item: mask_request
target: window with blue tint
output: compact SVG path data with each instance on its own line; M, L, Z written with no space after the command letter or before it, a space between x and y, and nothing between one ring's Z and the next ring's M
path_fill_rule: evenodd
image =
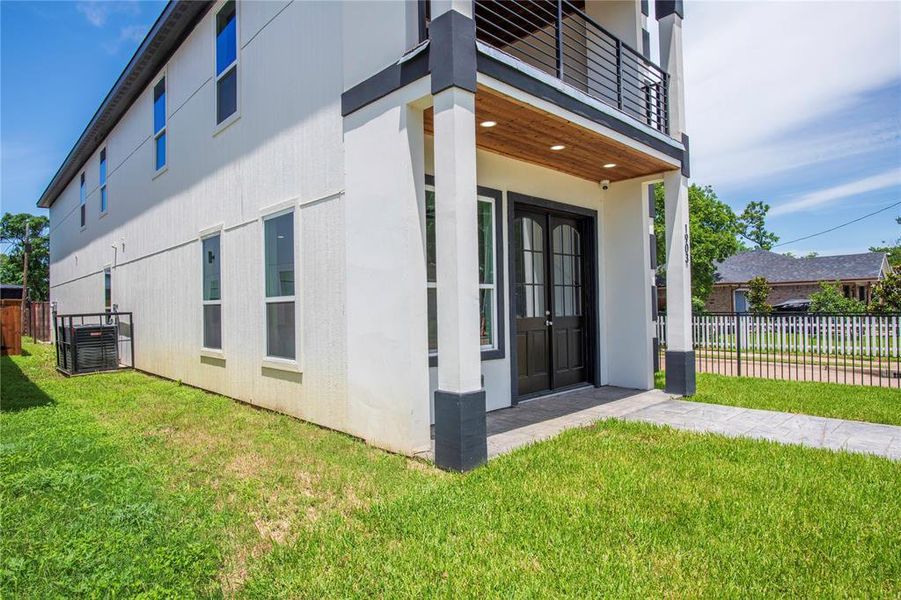
M106 213L108 205L107 192L107 162L106 149L101 149L100 158L100 213Z
M156 153L155 168L158 170L162 169L166 164L166 133L164 131L156 137Z
M238 111L238 88L237 21L236 5L234 0L230 0L223 7L216 16L216 111L217 125Z
M236 60L237 54L236 9L235 2L232 0L225 4L217 15L216 52L216 72L218 76L220 74Z
M165 77L158 82L154 88L154 134L159 132L166 126L166 96Z
M166 166L166 80L164 76L154 87L154 104L153 108L154 116L155 162L155 169L158 171Z

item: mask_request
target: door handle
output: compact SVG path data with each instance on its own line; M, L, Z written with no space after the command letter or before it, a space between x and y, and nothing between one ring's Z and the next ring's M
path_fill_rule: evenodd
M551 326L553 325L553 321L549 320L546 320L546 326Z

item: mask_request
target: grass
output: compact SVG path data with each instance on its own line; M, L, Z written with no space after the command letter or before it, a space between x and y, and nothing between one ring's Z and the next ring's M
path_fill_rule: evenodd
M168 381L129 372L64 380L51 369L49 349L27 345L31 355L2 360L0 487L3 514L0 544L0 594L4 597L91 596L399 597L540 596L829 596L898 597L901 593L901 523L901 465L884 459L688 433L639 424L607 421L516 452L464 476L444 474L420 462L378 451L351 438Z
M761 409L895 425L901 425L901 392L897 389L829 383L787 381L697 373L697 395L685 399L700 402L711 403L748 408ZM656 374L656 386L662 389L665 385L664 372Z

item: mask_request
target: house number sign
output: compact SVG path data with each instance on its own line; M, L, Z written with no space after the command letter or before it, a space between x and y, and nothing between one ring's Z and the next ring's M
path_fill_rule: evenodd
M686 223L685 228L684 241L685 264L688 265L690 264L690 250L689 231L689 227Z

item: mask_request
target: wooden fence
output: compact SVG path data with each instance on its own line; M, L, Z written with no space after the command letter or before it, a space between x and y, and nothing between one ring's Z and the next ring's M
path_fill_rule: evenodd
M52 314L51 307L49 302L32 302L29 307L29 315L27 321L27 328L25 334L32 337L38 341L49 342L51 338L51 324Z
M20 305L11 304L0 307L0 355L16 355L21 354L21 310Z
M698 371L773 378L807 380L901 387L901 315L837 314L781 314L764 316L732 313L694 315L692 319L692 333ZM657 325L657 335L663 352L666 347L666 315L660 315Z

